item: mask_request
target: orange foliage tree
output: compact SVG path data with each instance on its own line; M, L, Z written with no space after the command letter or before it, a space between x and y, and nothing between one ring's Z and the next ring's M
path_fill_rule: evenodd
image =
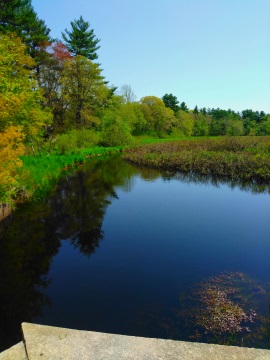
M1 202L5 203L10 202L11 197L16 194L16 190L18 185L16 172L18 168L22 166L22 162L19 157L24 151L23 138L24 138L21 127L9 126L6 130L0 133L0 204Z

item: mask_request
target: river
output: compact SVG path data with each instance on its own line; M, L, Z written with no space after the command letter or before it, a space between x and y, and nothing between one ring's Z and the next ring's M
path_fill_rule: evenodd
M130 335L167 338L191 341L216 342L265 348L269 348L270 262L270 202L269 189L249 184L238 184L212 179L179 174L175 175L133 166L125 162L118 156L88 161L84 167L72 172L67 172L48 196L40 202L33 202L20 207L0 224L0 317L0 351L20 341L20 323L24 321L63 327ZM227 330L221 333L221 328L227 320L223 318L225 307L238 325L226 323ZM239 308L244 315L240 321L237 314ZM213 317L218 317L218 321L213 323Z

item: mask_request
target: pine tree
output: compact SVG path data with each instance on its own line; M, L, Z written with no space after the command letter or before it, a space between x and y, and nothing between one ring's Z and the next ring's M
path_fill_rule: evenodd
M167 94L167 92L162 98L163 101L166 107L171 108L176 114L179 109L179 100L178 102L177 97L171 94Z
M188 112L188 108L185 102L182 102L180 105L180 110L187 112Z
M50 29L46 26L44 21L39 19L31 4L31 0L2 0L0 10L0 32L3 33L12 32L19 36L22 40L27 46L28 51L32 57L36 57L36 48L41 44L49 40Z
M89 22L83 20L82 15L78 20L74 20L71 24L72 30L68 32L67 28L62 35L65 45L72 55L76 56L77 55L83 56L92 61L98 58L96 51L101 47L96 45L101 41L95 37L93 29L90 29L90 25Z

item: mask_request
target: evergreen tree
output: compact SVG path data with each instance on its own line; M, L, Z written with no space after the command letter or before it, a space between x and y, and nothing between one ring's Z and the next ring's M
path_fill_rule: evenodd
M198 114L199 113L198 106L196 105L193 111L194 114Z
M180 105L180 110L187 112L188 112L188 108L185 102L182 102Z
M179 100L178 102L177 97L171 94L165 94L162 98L163 101L166 107L171 108L174 112L175 114L179 109Z
M83 56L92 61L98 58L96 51L101 47L96 45L101 41L95 37L93 29L89 29L90 25L88 22L83 20L82 15L78 20L74 20L71 24L72 30L68 32L67 28L62 35L65 45L72 55L76 56L77 55Z
M0 32L2 33L13 32L22 39L22 40L27 46L28 51L32 57L36 57L36 50L39 45L49 40L49 35L50 31L45 24L44 21L39 19L31 4L31 0L2 0L0 10Z

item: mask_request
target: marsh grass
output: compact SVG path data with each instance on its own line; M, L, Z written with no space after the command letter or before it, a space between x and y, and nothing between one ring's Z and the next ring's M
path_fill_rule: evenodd
M142 145L135 148L125 150L124 158L129 161L140 165L163 169L172 171L188 173L195 173L203 175L211 175L238 180L245 180L261 182L270 182L270 137L223 137L221 138L211 138L191 140L187 139L176 141Z
M87 161L98 156L109 155L121 151L123 147L110 147L106 148L102 147L93 147L91 148L77 149L74 151L61 155L56 153L48 155L32 156L22 156L23 166L19 171L20 187L18 190L18 196L17 201L25 201L32 196L34 200L40 200L58 181L61 176L65 175L66 171L70 171L72 169L82 165Z

